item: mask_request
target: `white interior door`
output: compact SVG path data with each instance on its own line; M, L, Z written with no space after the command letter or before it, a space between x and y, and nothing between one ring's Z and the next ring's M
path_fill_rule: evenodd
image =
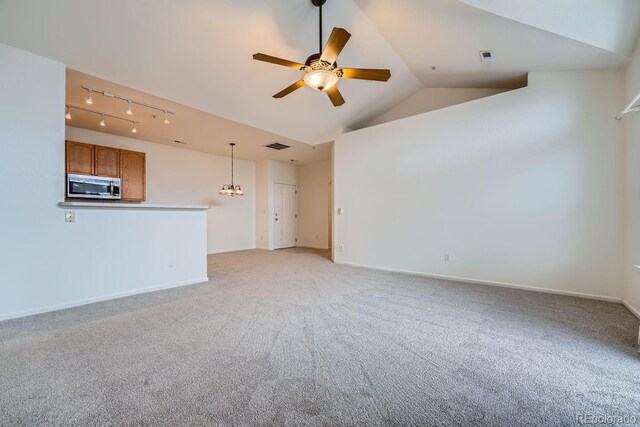
M293 185L275 183L274 196L275 207L274 212L275 249L287 248L296 246L296 187Z

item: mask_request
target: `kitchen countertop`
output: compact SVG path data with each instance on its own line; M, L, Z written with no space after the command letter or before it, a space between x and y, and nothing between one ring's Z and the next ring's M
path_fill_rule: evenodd
M131 209L154 210L207 210L211 207L202 205L171 205L155 204L137 203L115 202L75 202L59 202L58 206L62 208L71 209L85 208L96 209Z

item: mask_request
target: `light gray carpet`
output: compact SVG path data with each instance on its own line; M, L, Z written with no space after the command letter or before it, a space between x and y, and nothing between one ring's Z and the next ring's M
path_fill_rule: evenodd
M145 425L308 426L575 425L577 414L633 415L640 419L640 359L634 347L639 321L618 304L422 278L333 265L317 251L293 250L270 252L256 250L209 257L211 282L0 323L0 413L2 425Z

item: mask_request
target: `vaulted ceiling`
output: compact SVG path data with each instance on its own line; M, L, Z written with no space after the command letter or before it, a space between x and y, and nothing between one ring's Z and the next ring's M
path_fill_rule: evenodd
M306 87L279 101L271 96L300 78L303 72L251 60L257 51L301 62L318 49L317 9L307 0L114 0L106 1L68 0L0 0L0 41L62 62L72 69L284 137L309 144L325 143L346 130L360 127L424 87L513 87L521 84L528 71L616 69L625 65L638 36L640 4L637 0L521 0L517 2L487 0L329 0L324 8L325 39L333 26L346 28L353 36L338 60L341 66L391 69L393 75L388 83L342 80L339 84L347 103L335 109L324 95ZM493 50L495 64L480 64L479 50Z

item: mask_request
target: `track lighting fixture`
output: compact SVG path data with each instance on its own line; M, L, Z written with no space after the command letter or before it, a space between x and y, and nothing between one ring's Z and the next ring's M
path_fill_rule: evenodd
M126 97L121 96L104 90L100 90L92 88L85 86L81 86L83 89L88 91L89 95L85 102L88 104L93 104L92 95L95 92L107 97L121 100L127 102L127 106L126 115L133 115L132 106L134 104L138 105L158 111L163 113L164 117L164 123L169 124L170 122L167 115L170 114L176 114L171 111L165 108L152 105Z
M105 117L121 120L131 123L132 127L131 132L135 134L137 131L136 125L140 123L140 122L126 118L116 116L106 113L92 110L76 106L69 105L65 105L66 109L65 117L67 120L71 119L71 109L81 110L89 113L96 114L100 116L100 120L99 125L102 127L106 127Z

